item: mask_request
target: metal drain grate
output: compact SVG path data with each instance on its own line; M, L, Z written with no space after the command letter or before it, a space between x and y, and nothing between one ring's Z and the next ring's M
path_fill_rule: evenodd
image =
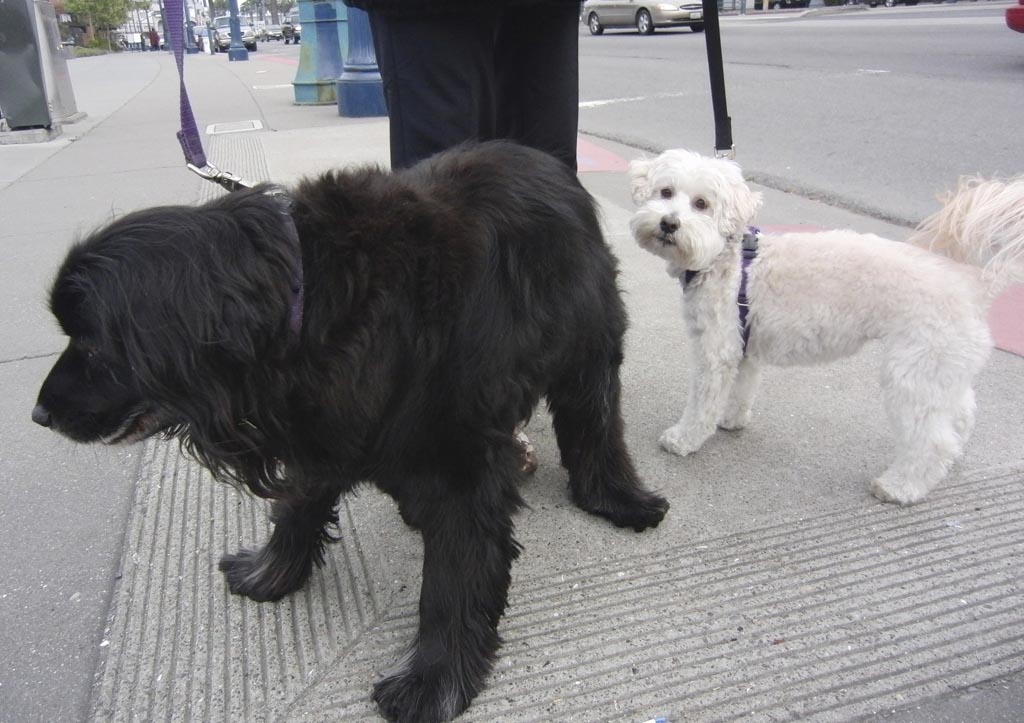
M245 132L264 129L261 121L257 120L246 120L233 122L212 124L207 126L206 133L210 135L229 133Z

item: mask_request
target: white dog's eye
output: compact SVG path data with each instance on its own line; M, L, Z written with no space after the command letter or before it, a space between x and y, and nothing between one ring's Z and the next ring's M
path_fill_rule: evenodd
M698 210L702 211L708 209L709 205L707 201L703 198L697 197L693 202L693 207Z
M673 196L673 192L671 188L665 188L660 189L660 194L661 198L666 199L671 199Z

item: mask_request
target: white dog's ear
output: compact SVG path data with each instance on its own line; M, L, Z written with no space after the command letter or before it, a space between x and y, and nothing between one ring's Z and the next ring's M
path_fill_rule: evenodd
M628 171L630 178L632 197L635 203L639 205L646 201L651 192L649 172L653 164L651 160L647 159L636 159L630 162Z
M720 224L720 231L725 235L735 233L742 233L754 218L763 201L761 193L752 191L742 179L737 183L731 184L731 193L723 198L723 209L719 218Z

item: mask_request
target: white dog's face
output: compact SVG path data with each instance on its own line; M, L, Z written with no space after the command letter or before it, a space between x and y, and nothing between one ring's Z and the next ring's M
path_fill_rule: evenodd
M728 160L704 157L686 150L669 150L654 159L642 159L631 162L629 169L633 199L639 207L629 223L634 237L644 249L667 260L670 274L679 275L686 270L700 271L707 268L723 250L729 237L740 239L761 204L761 195L750 191L737 164Z

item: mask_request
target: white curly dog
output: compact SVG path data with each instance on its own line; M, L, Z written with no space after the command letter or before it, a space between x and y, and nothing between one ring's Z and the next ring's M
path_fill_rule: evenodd
M681 419L661 435L661 447L680 456L694 453L719 428L735 430L748 424L761 364L800 365L825 362L854 354L866 341L879 340L883 353L881 380L885 407L896 435L897 453L892 465L870 484L872 493L883 500L906 504L921 500L941 480L961 453L974 425L975 399L972 384L993 347L985 312L998 291L1024 276L1024 176L1006 182L965 178L940 211L920 225L909 244L848 230L755 236L747 229L761 203L761 195L750 190L735 162L672 149L655 158L632 161L630 171L633 198L639 207L629 225L641 247L667 261L667 272L683 284L684 314L690 338L691 366L686 406Z

